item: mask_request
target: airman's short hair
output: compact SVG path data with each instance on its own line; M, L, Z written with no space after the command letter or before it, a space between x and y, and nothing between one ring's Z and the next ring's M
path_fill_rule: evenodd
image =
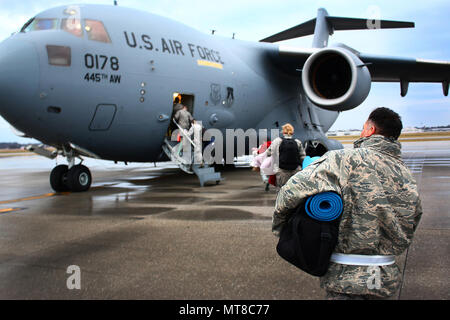
M380 107L373 110L369 116L368 120L372 122L375 126L379 134L384 136L390 138L397 140L401 133L402 127L403 129L401 118L397 113L390 109L384 107Z

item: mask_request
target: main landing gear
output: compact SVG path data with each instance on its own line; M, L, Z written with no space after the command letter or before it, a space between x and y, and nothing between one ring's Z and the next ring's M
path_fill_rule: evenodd
M72 152L65 153L70 165L58 165L51 171L50 178L50 184L53 190L57 192L62 192L66 191L79 192L87 191L89 189L92 182L92 177L89 169L85 166L81 164L75 165L74 161L75 157Z
M57 192L71 191L76 192L80 192L87 191L90 187L92 181L92 177L90 171L86 166L80 164L72 166L69 170L69 165L59 165L54 168L51 172L50 177L50 184L53 189Z

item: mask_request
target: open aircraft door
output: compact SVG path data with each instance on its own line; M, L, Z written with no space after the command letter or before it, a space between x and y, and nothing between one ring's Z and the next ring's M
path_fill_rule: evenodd
M177 128L173 121L172 120L176 112L175 108L176 104L175 101L177 97L179 101L179 103L187 107L188 110L193 116L194 112L194 100L195 96L193 94L174 92L172 97L172 101L173 107L169 125L168 128L166 136L170 139L172 132Z

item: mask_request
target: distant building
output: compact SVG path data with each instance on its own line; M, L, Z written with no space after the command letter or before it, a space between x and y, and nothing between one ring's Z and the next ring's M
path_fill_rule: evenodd
M325 134L329 137L344 136L359 136L362 130L358 129L348 129L346 130L339 130L329 131ZM440 127L426 128L426 129L414 127L407 127L402 129L402 133L417 133L429 131L450 131L450 128Z
M420 128L412 127L407 127L402 129L402 133L413 133L424 132L424 130Z
M359 129L349 129L347 130L343 130L329 131L325 134L328 136L359 136L361 132L361 130Z

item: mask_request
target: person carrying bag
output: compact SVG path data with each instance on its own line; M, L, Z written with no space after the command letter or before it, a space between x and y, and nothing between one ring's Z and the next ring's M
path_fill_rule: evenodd
M285 260L311 275L321 277L327 272L331 256L337 243L340 218L343 207L342 198L334 192L324 192L309 197L304 204L300 204L295 212L283 227L280 233L280 238L276 248L279 255Z

